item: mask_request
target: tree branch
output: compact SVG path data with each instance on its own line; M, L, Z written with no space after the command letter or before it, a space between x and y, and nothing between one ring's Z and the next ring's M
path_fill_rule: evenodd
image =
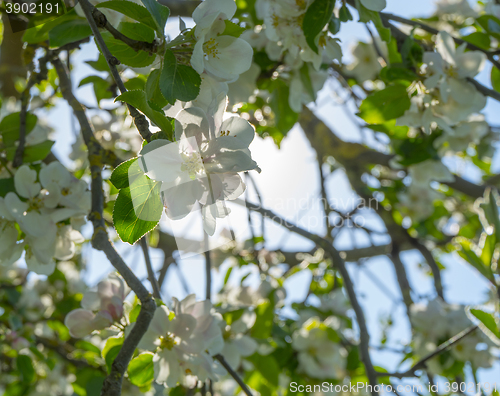
M432 27L419 21L411 20L393 14L381 12L380 15L383 20L391 20L402 23L407 25L412 26L418 27L432 34L438 35L439 30ZM482 52L487 55L488 59L496 68L500 69L500 64L494 57L495 52L487 51L479 47L460 38L457 38L452 36L453 40L460 45L465 43L467 48L470 50L478 51Z
M391 28L391 32L398 31L397 36L406 38L409 36L393 25L388 22L392 20L413 26L417 26L433 34L438 34L439 30L419 22L413 21L390 14L380 13L380 15L385 24ZM474 85L476 89L484 95L492 98L500 102L500 93L485 86L472 78L467 78L467 81ZM485 51L478 47L459 38L452 37L455 42L460 44L465 43L467 44L467 48L485 53L490 61L496 68L500 69L500 63L494 59L493 55L490 51Z
M205 258L205 263L206 285L206 300L210 301L211 299L211 288L212 284L211 275L211 260L210 251L208 248L208 236L204 233L205 244L205 249L208 249L204 252Z
M410 308L413 303L413 300L411 296L411 286L410 286L406 270L402 261L400 257L400 254L396 244L393 244L393 250L390 255L390 258L394 265L395 270L398 284L399 284L403 299L407 309L408 314L410 312Z
M222 355L218 354L214 356L223 366L238 384L246 395L249 396L253 396L251 392L247 386L241 378L231 367L226 361Z
M271 220L297 234L307 238L326 251L332 260L333 264L339 271L344 281L344 284L352 306L355 312L360 332L360 343L361 359L365 367L369 382L373 387L378 383L376 373L370 358L369 349L369 342L370 338L362 308L358 301L354 286L346 267L344 261L337 250L333 247L329 241L317 235L311 233L295 225L290 223L269 210L248 202L246 202L247 207L255 211L260 213ZM372 389L372 396L379 395Z
M100 49L110 69L113 78L122 94L127 91L116 67L119 63L118 59L111 54L104 41L100 33L92 12L93 7L88 0L81 0L80 4L88 21L95 38L96 42ZM126 104L137 128L142 137L148 142L152 139L152 134L149 128L149 123L144 115L139 112L136 108L128 104Z
M101 392L101 396L121 396L121 386L126 369L139 342L145 333L153 317L156 308L156 304L151 295L142 283L130 269L117 252L109 240L103 216L104 196L102 188L102 169L103 163L102 159L104 151L96 139L91 125L85 114L85 110L75 97L72 91L71 83L65 65L57 58L52 61L58 75L62 94L64 98L72 108L79 122L83 138L88 148L91 177L91 212L88 218L92 221L94 232L91 242L94 249L103 251L110 262L122 276L128 285L134 292L141 302L141 309L134 327L124 341L123 345L113 363L109 376L105 380Z
M140 241L141 248L142 248L145 260L147 270L148 274L148 279L153 289L153 293L154 297L161 300L161 295L160 288L153 269L150 257L149 252L146 236L144 236Z
M92 16L98 28L103 28L113 35L114 38L123 42L136 51L145 51L151 53L157 52L158 48L154 41L151 43L144 41L135 40L128 37L119 31L111 25L104 14L100 10L93 6L92 7Z
M420 360L409 369L407 371L400 373L387 373L377 372L376 374L377 376L401 378L408 377L412 377L416 376L415 372L418 370L425 369L427 362L438 355L447 350L475 331L479 326L473 325L460 333L451 338L447 341L439 346L437 349Z

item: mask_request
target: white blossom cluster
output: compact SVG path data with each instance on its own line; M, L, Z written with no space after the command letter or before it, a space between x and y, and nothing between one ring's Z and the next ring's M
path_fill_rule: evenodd
M432 352L442 343L473 325L466 313L465 306L456 304L448 304L437 298L425 304L416 304L411 307L410 318L415 333L413 339L416 355L422 357ZM493 343L482 331L476 331L464 338L450 349L451 357L445 360L433 359L426 363L430 372L441 376L444 371L452 365L455 359L462 362L470 361L475 368L488 368L492 366L495 360Z
M90 193L87 188L87 183L72 176L64 166L56 161L46 166L42 166L39 172L26 165L21 166L14 175L15 192L8 192L4 198L0 198L0 264L7 266L17 261L26 250L25 259L29 269L37 273L47 275L52 273L55 268L55 260L69 260L76 252L76 243L84 242L79 230L90 209Z

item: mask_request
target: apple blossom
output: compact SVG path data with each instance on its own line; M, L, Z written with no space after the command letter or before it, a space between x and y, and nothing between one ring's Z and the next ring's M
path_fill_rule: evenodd
M243 357L247 357L256 352L258 345L256 341L246 334L254 324L256 319L256 313L245 311L241 317L229 325L227 325L223 328L224 346L221 352L221 354L232 368L236 370L240 365Z
M331 319L327 319L322 323L318 317L313 317L306 321L301 328L293 333L292 340L292 347L298 352L299 370L304 373L313 378L323 379L336 378L342 378L344 374L344 370L346 359L346 352L342 346L337 342L333 340L331 334L336 332L331 326Z
M219 323L221 319L220 315L211 313L212 308L209 301L196 302L194 294L181 301L174 299L174 311L172 312L165 306L158 307L146 333L139 343L139 348L155 352L154 360L155 379L157 383L163 384L167 387L174 387L179 383L192 386L196 383L197 379L203 381L208 378L215 380L225 372L209 355L206 350L210 353L218 353L222 347L222 336Z
M206 0L199 5L193 13L193 19L196 24L194 35L197 41L194 47L191 59L191 64L196 71L200 74L205 71L215 79L221 81L235 81L239 75L250 69L253 51L250 45L243 39L223 34L226 25L224 21L231 19L236 11L236 3L232 0Z
M139 167L151 178L162 183L161 190L167 215L173 219L183 218L191 212L197 201L201 204L204 227L207 234L214 235L216 218L225 217L229 212L223 201L236 199L244 192L245 186L237 172L259 169L252 159L248 148L255 135L254 127L241 117L231 117L223 121L223 115L228 101L222 93L212 103L207 113L200 108L192 107L183 109L176 115L175 142L159 139L147 145L141 152Z
M65 324L73 337L81 338L86 336L95 330L101 330L111 326L114 322L119 322L123 316L125 298L128 293L128 289L123 279L114 273L111 273L107 278L98 283L97 287L97 291L87 291L84 296L81 302L82 308L71 311L65 318Z

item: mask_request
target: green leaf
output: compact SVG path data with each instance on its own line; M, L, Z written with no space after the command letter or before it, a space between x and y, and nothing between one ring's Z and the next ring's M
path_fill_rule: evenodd
M148 102L152 102L161 109L167 105L168 105L168 101L164 98L160 90L160 82L161 70L157 69L153 69L149 75L145 86L146 96Z
M388 43L391 41L391 34L390 29L384 26L379 13L375 11L370 10L363 6L359 0L355 0L356 8L359 14L359 22L367 23L371 21L373 22L382 40Z
M128 369L128 373L129 379L131 383L137 386L142 387L149 384L153 381L154 377L154 372L153 353L146 352L139 355L135 358L131 360Z
M360 111L358 115L360 117L370 124L382 124L388 121L402 116L410 107L411 103L409 95L406 90L406 86L402 84L397 83L388 86L384 89L376 92L364 99L360 107Z
M34 145L25 147L24 151L23 160L24 163L31 163L41 161L47 157L50 152L52 147L55 142L48 140L41 143ZM16 147L10 147L6 149L6 156L9 161L13 160L15 155Z
M491 267L493 259L497 241L496 235L497 234L493 233L491 235L487 235L484 239L484 243L480 258L485 266L487 267Z
M171 50L167 50L164 59L163 68L160 77L160 90L164 97L169 103L174 104L177 99L183 101L192 101L198 96L201 83L201 79L199 75L192 67L179 64L176 59L174 54Z
M481 330L485 328L490 332L500 341L500 332L498 324L493 314L477 309L470 309L470 313L475 317L481 322L483 326L480 326ZM485 334L489 335L486 331Z
M129 317L130 323L132 323L136 322L136 321L141 309L141 305L139 304L137 304L130 312Z
M246 29L237 24L226 19L227 20L224 20L225 25L225 29L221 35L226 35L235 37L239 37L245 30Z
M340 31L341 24L341 20L334 15L332 15L332 17L328 25L328 29L330 32L331 33L335 35L336 34Z
M308 63L304 62L303 66L300 69L300 75L301 81L305 90L309 95L314 102L316 99L316 93L313 87L312 82L310 77Z
M110 71L107 63L103 55L99 53L98 59L95 61L88 61L84 62L86 63L97 71L108 72Z
M102 350L102 357L105 359L107 355L112 348L116 346L120 346L122 345L124 341L124 337L122 336L112 336L107 339L103 349Z
M126 16L151 28L155 30L157 29L156 23L151 14L146 8L138 4L131 1L115 0L107 1L97 4L95 8L105 8L114 10L121 13Z
M279 375L281 371L274 357L270 355L266 356L262 356L257 353L246 359L253 363L255 367L270 384L277 387L279 382Z
M275 116L275 125L281 132L284 135L294 126L298 119L298 114L296 113L290 108L288 99L289 97L289 86L282 79L275 79L272 89L272 95L271 102L270 104Z
M26 355L18 355L16 362L17 368L21 374L21 378L24 383L29 384L33 382L35 378L35 372L32 361L30 357Z
M105 360L108 372L112 371L111 370L111 365L121 349L122 345L124 341L124 337L120 336L114 336L108 338L106 342L102 351L102 356Z
M470 43L475 45L481 49L487 51L489 51L491 47L491 40L489 35L483 32L474 32L466 36L463 36L462 39Z
M492 66L490 78L491 76L491 82L492 86L495 91L500 92L500 70L495 67L493 67Z
M123 64L133 67L143 67L151 65L155 59L156 55L152 54L152 55L142 50L136 51L120 40L114 38L109 32L106 31L101 33L102 36L111 53ZM139 23L123 22L119 25L118 30L126 36L132 39L141 41L152 42L155 38L154 31L145 25Z
M225 275L224 282L223 284L226 285L232 272L233 268L234 267L229 267Z
M98 103L103 99L109 99L113 98L113 94L110 89L110 85L108 81L98 76L88 76L80 81L79 87L88 84L93 84L93 88L96 99Z
M132 164L137 160L137 158L133 158L129 160L122 163L117 167L113 171L110 177L111 182L117 189L121 189L129 187L129 169Z
M318 48L315 42L315 40L318 35L329 22L332 17L333 11L335 4L335 0L314 0L312 4L308 7L303 20L302 29L307 42L309 46L314 52L318 53Z
M74 19L84 20L84 18L79 17L73 9L67 13L59 17L55 18L55 20L53 16L48 16L46 22L38 21L39 25L31 27L24 32L22 40L29 44L33 44L49 40L49 34L50 30L63 23L70 20L76 20Z
M456 239L461 249L456 252L461 256L461 257L475 268L485 277L490 280L495 280L490 266L485 266L483 262L477 255L474 251L472 242L464 238L460 237Z
M14 146L19 139L20 119L20 113L16 112L5 116L0 123L0 134L2 138L2 142L5 147ZM26 129L25 131L27 136L33 129L36 125L38 119L36 115L28 112L26 116Z
M273 324L274 314L274 309L273 305L269 300L258 305L255 310L256 316L256 320L251 332L252 338L258 338L265 339L270 337Z
M484 196L476 200L475 204L474 204L478 213L483 227L488 234L495 232L496 236L496 241L500 241L500 215L498 207L500 203L500 197L496 189L491 188L487 188L484 193Z
M113 210L113 219L115 228L122 241L133 244L148 232L155 228L161 218L163 207L160 195L161 182L156 182L143 175L138 175L133 181L129 187L121 189L116 200ZM140 169L136 161L133 165ZM135 170L132 171L135 175Z
M49 33L49 41L51 47L60 47L66 44L77 41L83 39L92 35L91 28L86 20L71 20L60 24L53 28Z
M487 33L488 33L495 38L498 39L500 38L500 19L492 15L482 15L482 16L476 19L476 21L479 25L485 29Z
M353 17L346 5L346 3L343 3L343 4L339 11L339 19L341 22L345 22L353 20Z
M15 192L14 178L12 177L10 178L4 178L0 179L0 197L5 197L5 195L9 192Z
M165 115L158 111L151 108L147 100L146 96L146 92L139 90L134 90L125 92L121 95L116 98L115 101L122 101L127 103L133 106L142 112L153 122L168 135L172 135L172 126L170 122Z
M159 34L159 37L164 37L165 27L167 21L170 14L170 11L168 7L161 5L158 1L154 0L141 0L146 8L150 13L154 19L156 25L156 29Z

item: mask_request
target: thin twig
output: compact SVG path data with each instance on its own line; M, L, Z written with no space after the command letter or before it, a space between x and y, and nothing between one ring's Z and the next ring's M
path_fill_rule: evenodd
M154 297L161 300L161 295L160 288L153 269L149 253L149 250L146 238L146 236L140 239L140 244L143 251L145 261L148 274L148 279L151 284L153 289L153 293Z
M80 4L93 33L97 44L102 52L110 70L113 78L122 94L127 91L116 67L119 63L118 59L114 56L111 53L107 47L97 25L92 12L93 7L88 0L81 0ZM127 106L137 128L142 137L148 142L152 139L152 134L149 128L149 123L144 115L143 115L134 107L127 104Z
M411 295L411 286L410 286L406 270L400 256L399 250L397 249L397 245L393 245L393 250L390 255L391 260L394 265L397 281L401 291L404 303L405 303L408 313L413 302Z
M408 35L387 21L392 20L413 26L417 26L433 34L439 34L438 30L419 22L413 21L390 14L380 13L382 20L390 27L392 32L397 31L399 36L407 38ZM488 88L472 78L465 79L470 83L474 85L476 89L484 95L492 98L500 102L500 93L492 89ZM459 38L452 37L455 42L459 44L465 43L467 44L467 48L485 53L492 64L500 70L500 63L494 59L493 55L490 51L485 51L478 47Z
M393 14L380 12L380 15L383 20L391 20L402 23L407 25L412 26L418 27L430 33L435 35L439 34L439 30L432 27L419 21L410 20ZM471 50L483 52L487 56L489 61L497 68L500 69L500 64L494 57L494 52L487 51L475 45L460 38L457 38L452 36L452 38L456 43L460 45L465 43L467 48Z
M218 354L214 356L223 366L238 384L246 395L249 396L253 396L251 392L247 386L238 374L231 367L227 362L222 355Z
M39 344L41 344L45 347L55 352L63 359L74 366L79 369L92 368L101 371L105 371L100 367L89 364L86 360L76 359L69 356L71 352L67 351L64 346L55 341L41 337L35 335L35 341Z
M434 280L434 285L438 296L444 301L444 295L441 275L439 267L437 263L434 258L432 253L426 246L416 239L410 237L410 241L414 244L415 248L419 251L427 262L431 270Z
M411 368L404 372L400 373L390 373L376 372L376 376L390 377L401 378L408 377L412 377L416 376L415 372L422 369L426 369L426 363L433 358L447 350L475 331L479 326L473 325L451 338L447 341L440 345L437 349L426 356L413 365Z
M205 248L206 249L204 253L205 257L205 262L206 284L206 300L210 301L211 299L211 287L212 283L211 276L211 259L209 247L208 242L208 235L204 232Z
M299 235L300 235L312 241L319 247L323 248L329 255L334 265L339 271L344 281L344 286L348 294L349 299L356 315L357 321L359 326L361 359L365 367L369 382L373 387L378 383L376 372L371 361L369 350L370 338L366 322L362 308L358 301L354 286L344 262L339 253L332 245L329 241L319 236L309 232L291 223L277 215L271 211L249 202L245 202L248 208L258 212L280 225ZM376 391L372 389L372 395L379 395Z
M106 29L110 33L112 34L114 38L123 42L136 51L145 51L150 53L154 53L159 49L154 41L151 43L144 41L135 40L128 37L119 31L111 25L104 14L98 9L92 6L92 14L93 18L96 23L97 27Z
M172 262L175 266L177 270L178 277L184 290L184 291L186 294L190 294L191 292L189 285L177 261Z
M249 172L245 172L246 177L250 182L252 185L257 197L257 199L260 205L263 206L263 203L262 196L259 190L255 181L252 176ZM261 228L261 235L265 242L265 226L264 217L262 217Z

